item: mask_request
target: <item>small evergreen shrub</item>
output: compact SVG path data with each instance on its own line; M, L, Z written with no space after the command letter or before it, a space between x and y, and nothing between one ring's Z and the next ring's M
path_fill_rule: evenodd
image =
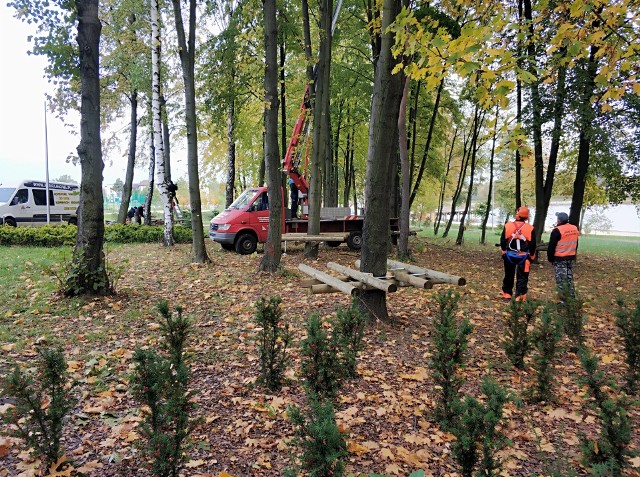
M301 372L304 380L303 384L307 393L312 399L321 400L327 398L331 399L336 396L343 382L343 368L339 353L339 347L334 337L329 337L327 332L323 329L321 320L317 314L312 314L306 324L307 337L301 342Z
M528 334L528 327L534 321L537 310L540 305L537 301L521 301L511 300L508 314L505 323L505 335L503 341L503 346L507 355L513 366L520 369L524 369L524 360L530 348L530 342Z
M186 459L185 449L188 437L193 427L193 420L190 415L195 407L190 400L194 393L189 390L190 371L185 350L186 342L192 327L190 320L183 316L181 307L176 307L176 317L169 311L167 302L161 302L158 308L164 320L161 326L163 355L151 350L137 349L134 354L135 371L132 379L133 395L149 408L145 413L145 420L141 425L141 434L144 440L139 443L143 453L150 461L150 470L153 475L160 477L177 477Z
M462 320L456 319L456 313L459 296L448 291L438 295L438 309L433 324L433 346L434 350L431 363L433 376L435 383L439 388L438 402L435 412L436 417L443 428L447 429L454 416L454 407L459 400L458 391L463 382L459 370L463 367L468 340L468 336L473 328L466 318Z
M345 372L349 377L353 377L357 376L356 369L358 355L363 348L363 341L366 318L359 310L353 301L347 309L338 308L333 323L333 332L339 346Z
M16 427L16 434L26 442L28 448L33 449L34 454L42 456L48 469L52 464L58 463L64 453L61 444L62 433L65 419L74 406L76 401L72 395L67 372L67 364L61 348L38 349L37 376L32 376L16 367L5 379L3 385L3 395L15 397L15 407L9 409L4 417ZM49 403L45 407L42 403Z
M281 299L277 297L270 297L268 301L262 296L255 305L255 321L260 328L257 339L256 344L259 353L260 371L259 381L264 383L270 390L277 390L281 388L288 361L287 350L291 340L291 334L289 330L289 324L282 319Z
M500 463L496 458L495 453L505 445L506 437L495 429L503 416L503 408L509 399L507 392L501 387L491 380L484 379L481 388L486 398L486 403L482 404L472 397L467 395L463 401L458 401L455 406L455 416L451 429L456 438L452 446L452 455L461 468L461 472L464 477L472 477L474 468L479 467L479 475L494 477L499 475Z
M558 343L561 337L562 327L557 317L552 311L549 306L545 306L542 311L541 318L533 334L533 341L536 352L533 357L532 361L532 365L535 371L535 383L532 389L530 390L532 399L539 402L548 400L552 397L553 375L553 362L557 351Z
M581 348L579 355L580 361L586 373L584 383L588 389L588 394L593 398L601 424L600 433L596 442L592 441L582 436L581 448L583 455L583 463L590 468L592 475L618 477L622 475L622 470L628 466L627 457L632 455L629 446L631 439L631 425L626 409L630 403L624 395L614 400L604 389L610 386L611 382L598 367L598 357L587 348Z
M341 459L348 455L344 434L340 431L336 423L333 406L330 399L319 401L311 397L309 401L309 408L304 412L293 406L288 408L287 414L295 428L294 435L291 445L299 447L301 451L299 458L299 467L311 477L339 477L343 475L344 469L344 464ZM290 471L290 475L297 475L294 471Z
M624 342L625 354L625 360L627 365L626 380L627 391L631 394L635 394L638 390L638 382L640 382L640 300L636 300L635 305L635 309L631 310L627 308L622 300L618 300L618 309L615 314L616 318L615 323Z
M561 302L558 306L558 313L561 319L564 332L572 342L571 352L577 352L583 343L583 330L586 323L586 317L583 312L583 307L584 301L572 294L567 294L560 291Z

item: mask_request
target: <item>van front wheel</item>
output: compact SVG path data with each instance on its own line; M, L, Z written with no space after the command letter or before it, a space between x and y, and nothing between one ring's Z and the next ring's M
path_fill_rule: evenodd
M6 218L4 221L5 224L10 226L12 227L16 227L17 225L17 224L14 218L8 217L10 218Z
M235 246L237 252L244 255L249 255L255 252L257 248L257 239L254 235L250 234L243 234L238 237Z

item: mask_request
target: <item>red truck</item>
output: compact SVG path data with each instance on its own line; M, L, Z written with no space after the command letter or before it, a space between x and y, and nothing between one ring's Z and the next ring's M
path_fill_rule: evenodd
M227 209L212 219L210 223L209 237L216 242L220 243L223 249L235 251L242 254L252 254L256 249L258 243L265 243L267 239L269 218L267 187L247 188ZM329 208L321 215L320 226L320 232L328 237L325 241L331 246L337 246L345 241L351 250L360 250L362 241L363 216L344 214L350 209L346 208ZM282 223L283 234L306 234L308 229L308 219L285 219L286 209L283 208ZM398 223L396 218L391 220L391 229L398 231ZM297 238L305 239L299 235Z

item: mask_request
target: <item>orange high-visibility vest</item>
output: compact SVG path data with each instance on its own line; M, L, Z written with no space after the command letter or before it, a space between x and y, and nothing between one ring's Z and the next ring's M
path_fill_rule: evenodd
M561 236L556 246L554 257L568 257L575 256L577 249L579 232L576 226L569 223L557 226Z

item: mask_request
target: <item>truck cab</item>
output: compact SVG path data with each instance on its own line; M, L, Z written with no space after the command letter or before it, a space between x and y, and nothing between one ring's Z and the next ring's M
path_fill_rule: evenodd
M258 242L263 243L267 240L269 221L269 201L266 187L254 187L246 190L226 209L211 220L209 234L210 239L221 244L222 248L226 250L234 250L241 254L252 254L256 250ZM282 219L284 225L284 214Z

